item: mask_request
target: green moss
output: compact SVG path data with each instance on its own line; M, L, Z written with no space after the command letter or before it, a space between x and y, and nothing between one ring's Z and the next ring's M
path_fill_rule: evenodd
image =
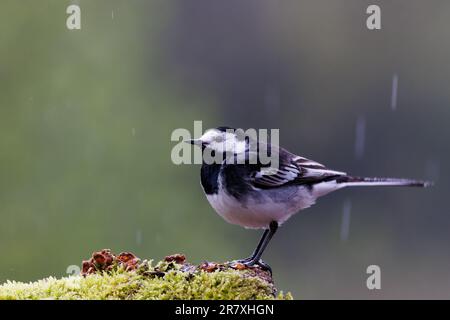
M103 272L89 275L85 277L81 276L72 276L59 279L51 277L31 283L25 283L9 281L0 286L0 299L293 299L290 294L277 293L272 283L254 273L249 270L241 270L227 269L219 271L209 272L198 270L193 272L182 271L180 266L172 263L163 262L154 267L148 264L144 271L140 269L131 271L126 271L122 268L108 272Z

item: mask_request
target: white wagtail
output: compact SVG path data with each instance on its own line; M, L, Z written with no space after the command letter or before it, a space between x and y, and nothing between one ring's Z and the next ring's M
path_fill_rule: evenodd
M201 184L208 200L211 205L227 222L249 228L258 228L265 229L262 237L253 253L250 257L236 261L247 266L257 265L270 271L270 267L261 260L261 256L279 226L298 211L309 207L315 203L316 199L333 191L349 186L411 186L422 187L429 186L428 182L406 179L354 177L342 172L329 169L319 163L291 153L281 147L265 144L267 151L277 155L278 159L277 166L274 171L270 164L262 164L258 155L262 141L256 141L256 154L250 144L255 142L250 139L239 137L234 129L227 127L219 127L207 131L198 139L189 140L189 142L202 148L204 155L206 150L213 154L222 156L223 161L216 163L206 163L203 156L203 163L201 169ZM247 160L243 163L236 161L239 156ZM252 152L257 157L252 157Z

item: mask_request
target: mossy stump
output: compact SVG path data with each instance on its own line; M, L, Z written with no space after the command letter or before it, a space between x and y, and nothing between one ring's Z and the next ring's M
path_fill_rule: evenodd
M134 255L127 252L116 255L106 249L92 254L91 259L83 262L83 269L80 275L65 277L58 279L51 277L34 282L27 283L8 281L0 286L0 299L28 299L99 300L108 299L153 300L196 299L221 300L292 299L291 293L285 294L277 291L269 273L258 268L248 268L242 265L226 263L222 264L205 262L197 266L187 263L183 254L168 256L153 267L152 261L142 261Z

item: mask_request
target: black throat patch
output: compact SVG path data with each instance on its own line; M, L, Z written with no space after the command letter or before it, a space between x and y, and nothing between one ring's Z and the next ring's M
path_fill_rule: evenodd
M218 179L221 166L220 164L206 164L204 162L201 168L201 183L204 190L204 191L207 195L216 194L218 193Z

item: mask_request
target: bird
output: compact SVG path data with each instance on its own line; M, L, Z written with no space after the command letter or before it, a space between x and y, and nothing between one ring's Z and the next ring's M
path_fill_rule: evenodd
M259 267L272 273L270 266L265 262L261 258L270 241L280 226L296 213L313 205L317 199L331 192L350 186L400 186L423 187L431 186L431 182L408 179L359 177L349 175L344 172L330 169L320 163L292 153L281 147L266 142L254 137L242 136L237 129L222 126L207 130L200 138L184 141L201 148L203 153L200 178L202 187L208 201L215 211L227 222L250 229L264 229L262 237L252 254L246 258L233 261L249 267ZM264 147L271 156L277 156L277 166L261 161L260 152Z

